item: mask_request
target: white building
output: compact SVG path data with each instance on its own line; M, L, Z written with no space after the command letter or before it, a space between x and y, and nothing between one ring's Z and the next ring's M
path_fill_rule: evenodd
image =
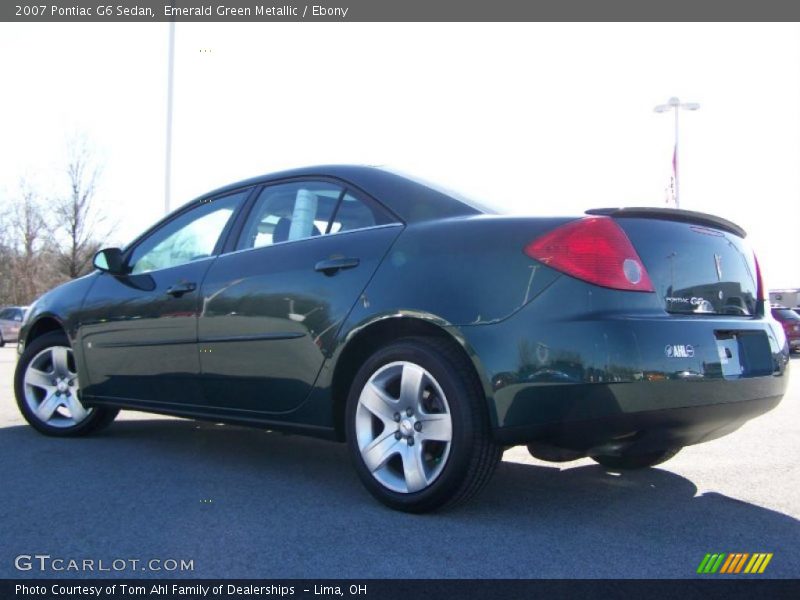
M800 306L800 288L792 288L788 289L781 289L771 290L769 293L769 303L791 308Z

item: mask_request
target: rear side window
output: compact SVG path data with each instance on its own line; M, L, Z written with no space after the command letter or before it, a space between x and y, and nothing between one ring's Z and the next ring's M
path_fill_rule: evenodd
M261 247L277 243L302 239L324 234L331 216L343 192L342 186L326 182L305 181L267 186L262 190L249 216L237 245L237 250Z
M237 245L237 250L256 248L284 242L300 240L322 235L366 228L390 223L394 220L382 209L370 201L358 197L339 184L325 181L301 181L266 186L260 193L246 222Z
M348 192L344 195L335 212L332 219L329 232L334 233L348 231L389 224L395 221L387 213L375 205L359 198Z

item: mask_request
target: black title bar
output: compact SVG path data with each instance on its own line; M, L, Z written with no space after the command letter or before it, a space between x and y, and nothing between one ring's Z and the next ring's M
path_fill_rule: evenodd
M742 598L796 599L800 590L797 580L740 579L706 578L686 580L425 580L404 579L384 580L188 580L165 579L117 580L113 579L25 580L0 580L0 599L51 600L122 599L135 600L262 600L296 598L312 600L368 599L399 600L454 598L461 600L505 599L528 600L539 598L554 600L581 598L602 598L606 600L625 600L641 597L651 600L680 598L684 600L735 600Z
M303 3L298 2L266 3L255 0L204 1L200 0L129 0L104 3L100 0L57 0L41 1L3 0L0 4L0 21L54 22L237 22L329 21L368 22L442 22L569 21L626 22L649 21L711 22L726 21L800 21L800 3L788 0L473 0L340 0Z

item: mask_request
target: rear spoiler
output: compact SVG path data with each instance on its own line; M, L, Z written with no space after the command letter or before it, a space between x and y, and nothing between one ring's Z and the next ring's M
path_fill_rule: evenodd
M717 216L705 213L685 210L648 207L628 207L626 208L602 208L586 210L586 214L608 216L616 218L647 218L674 221L714 227L734 234L742 238L746 237L746 230L732 222Z

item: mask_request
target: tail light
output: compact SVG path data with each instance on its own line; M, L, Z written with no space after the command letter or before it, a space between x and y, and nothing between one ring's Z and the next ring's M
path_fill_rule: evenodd
M599 286L621 290L647 292L654 292L652 282L639 256L624 231L609 217L599 216L582 218L568 223L547 233L528 244L524 250L528 256L568 275Z

